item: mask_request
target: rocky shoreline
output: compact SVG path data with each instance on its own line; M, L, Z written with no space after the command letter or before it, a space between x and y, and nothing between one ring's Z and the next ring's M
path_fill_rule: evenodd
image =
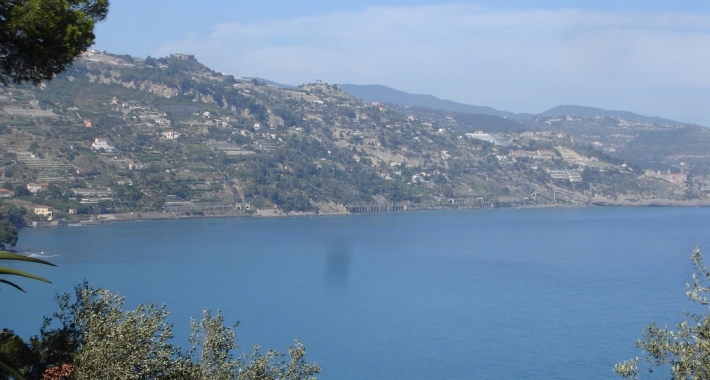
M206 212L199 214L179 212L137 212L97 215L87 219L79 220L64 220L41 222L34 222L26 227L48 227L97 225L104 223L186 219L217 218L252 218L275 217L305 217L337 215L350 215L378 213L379 212L370 212L356 213L348 211L345 207L330 208L327 212L299 212L283 213L273 209L259 210L253 212L237 210ZM623 199L616 200L604 199L603 201L575 204L518 205L495 207L498 208L542 208L565 207L710 207L710 199L699 199L686 201L663 199L646 199L638 201ZM408 207L401 211L379 211L384 212L430 211L439 210L462 210L481 209L481 206L467 205L437 205L439 206Z

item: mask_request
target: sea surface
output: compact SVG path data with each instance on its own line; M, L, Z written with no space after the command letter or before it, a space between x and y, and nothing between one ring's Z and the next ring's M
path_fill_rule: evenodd
M651 321L671 325L683 319L682 310L708 312L686 300L684 292L695 270L689 258L697 243L710 254L710 208L546 208L411 212L289 218L202 219L119 223L83 227L21 229L19 248L59 264L56 268L24 263L12 265L52 279L52 285L19 278L27 295L5 286L1 287L0 327L10 327L25 338L38 332L43 316L55 312L54 293L72 291L73 285L85 279L94 287L104 287L125 296L127 309L142 303L166 303L178 344L186 347L190 316L200 317L203 308L221 311L229 322L238 322L239 352L251 350L252 343L283 351L299 337L307 348L306 359L323 367L320 379L613 379L613 364L643 354L633 343Z

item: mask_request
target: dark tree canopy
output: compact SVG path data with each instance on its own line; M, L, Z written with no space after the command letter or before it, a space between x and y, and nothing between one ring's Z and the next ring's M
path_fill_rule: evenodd
M37 84L44 80L50 80L69 66L74 59L93 44L95 37L93 32L96 22L104 20L108 11L109 0L0 0L0 82L6 85L11 82L18 84L25 82Z
M14 247L17 243L18 239L18 231L16 227L10 222L6 220L0 220L0 248L5 249L5 245L9 245Z

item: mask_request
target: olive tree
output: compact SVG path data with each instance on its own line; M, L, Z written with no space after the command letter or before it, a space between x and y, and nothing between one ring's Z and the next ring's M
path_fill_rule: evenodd
M701 315L683 311L687 319L676 325L676 330L672 330L665 327L661 328L654 323L650 324L644 332L644 338L637 341L636 345L646 354L645 360L653 366L665 366L670 368L673 379L687 379L697 380L710 378L710 314ZM692 301L707 306L710 302L705 294L710 292L710 271L704 266L699 247L696 247L691 257L699 272L693 275L693 284L687 284L686 296ZM613 371L628 379L640 379L640 372L638 368L639 357L616 364Z
M316 363L311 364L304 362L305 349L297 340L294 347L288 347L290 361L283 360L286 355L270 350L263 356L259 351L259 346L254 347L251 355L243 354L235 358L232 352L238 348L234 329L237 325L225 326L223 316L218 312L214 317L210 311L205 310L201 321L191 320L192 332L189 338L191 347L186 353L172 343L172 325L165 320L168 313L164 306L150 305L139 305L134 310L123 311L124 298L103 289L94 289L84 283L76 286L74 302L69 294L61 294L57 298L60 310L51 318L47 318L39 336L30 339L31 357L23 371L27 379L46 378L48 373L62 369L68 369L72 379L130 379L241 380L255 379L266 380L299 380L314 379L320 368ZM56 321L60 325L53 329L48 328Z

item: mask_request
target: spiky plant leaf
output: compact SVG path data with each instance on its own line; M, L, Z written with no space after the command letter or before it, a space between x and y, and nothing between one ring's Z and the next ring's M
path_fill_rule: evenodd
M5 251L0 251L0 260L13 260L30 262L39 263L52 266L57 266L49 262L43 260L14 253Z
M14 283L4 279L0 278L0 283L4 283L14 287L19 290L23 292L23 293L27 293L21 287L15 284Z
M24 378L16 371L1 361L0 362L0 371L4 372L14 377L18 380L24 380Z
M49 283L51 283L52 282L42 277L34 275L12 268L4 267L0 267L0 275L13 275L25 277L34 279Z

